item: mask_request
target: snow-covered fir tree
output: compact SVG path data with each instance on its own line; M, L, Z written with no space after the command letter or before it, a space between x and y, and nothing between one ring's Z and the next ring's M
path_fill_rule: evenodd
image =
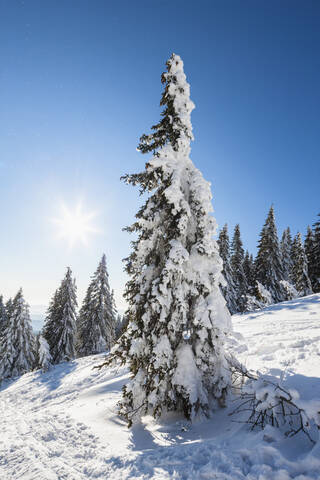
M235 227L231 247L231 260L230 260L232 272L232 277L235 285L236 297L237 311L243 312L245 310L246 302L246 297L248 290L248 285L246 277L244 270L244 251L240 231L240 227L238 223Z
M12 298L9 298L7 302L6 303L5 307L6 309L8 319L11 316L12 312L12 307L13 303Z
M76 322L76 309L77 305L76 294L76 286L75 281L72 277L71 269L68 267L66 274L59 287L56 291L51 301L43 330L43 335L48 343L53 363L58 363L75 359Z
M3 336L5 328L6 328L8 319L7 312L3 299L3 297L4 296L0 295L0 340L2 336Z
M220 289L222 265L217 243L213 239L216 229L216 222L210 214L212 210L210 184L205 181L190 159L190 142L193 138L190 116L194 106L189 97L189 87L183 69L183 63L180 57L173 54L167 63L167 72L163 74L164 92L160 103L165 107L160 123L153 127L154 133L142 136L138 149L144 153L153 152L142 173L124 176L128 184L139 185L142 192L149 193L147 200L137 213L135 223L126 230L136 233L137 237L133 242L133 251L126 261L126 270L131 278L127 283L125 295L129 305L129 324L113 350L107 364L119 359L123 363L129 362L131 381L123 388L123 395L119 405L120 413L129 423L147 412L157 417L167 411L179 411L191 420L197 415L208 415L216 402L224 403L226 394L231 384L231 376L224 348L224 341L231 327L230 316Z
M314 265L313 274L313 290L316 294L320 292L320 220L318 220L313 226L314 239L313 256ZM320 218L320 213L318 215Z
M295 237L292 244L292 266L291 279L299 295L302 296L310 295L312 292L311 283L308 274L307 258L305 252L303 243L302 238L299 232Z
M25 301L23 296L22 289L20 289L10 305L10 313L4 333L1 340L0 369L0 379L8 378L14 376L21 375L31 370L34 366L35 341L32 329L28 305Z
M309 225L308 228L304 244L305 252L307 259L308 270L308 274L311 284L312 290L316 292L317 284L317 276L316 265L315 246L315 242L314 233Z
M258 251L255 263L256 280L260 282L270 293L272 298L272 302L276 303L281 301L284 299L280 281L284 279L279 243L276 226L273 206L271 206L265 223L260 234L260 238L258 246Z
M223 262L223 276L225 280L224 284L221 286L222 292L227 303L227 306L231 314L237 312L237 300L236 293L230 262L230 252L228 228L226 223L219 234L218 243L220 256Z
M281 257L283 276L283 280L289 281L290 279L292 268L292 259L291 257L292 241L290 229L289 226L287 229L283 231L283 233L280 244Z
M78 321L78 329L77 352L79 356L84 356L103 352L111 348L115 340L116 315L113 292L110 291L109 280L106 263L106 256L103 255L96 271L93 275L80 311Z
M44 335L38 334L36 340L36 368L40 369L44 372L48 370L51 367L52 363L52 358L50 352L49 346L46 340L43 336Z
M255 272L253 256L252 254L249 254L248 250L246 250L243 263L243 268L247 283L249 293L251 293L252 292L255 285Z

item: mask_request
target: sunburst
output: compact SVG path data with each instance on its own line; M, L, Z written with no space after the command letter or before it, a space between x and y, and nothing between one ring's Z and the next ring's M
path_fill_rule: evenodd
M78 243L87 246L90 235L98 233L100 231L92 225L92 220L97 216L97 212L85 212L81 202L78 203L73 210L64 204L61 205L61 216L52 220L58 226L58 238L67 240L68 243L71 248Z

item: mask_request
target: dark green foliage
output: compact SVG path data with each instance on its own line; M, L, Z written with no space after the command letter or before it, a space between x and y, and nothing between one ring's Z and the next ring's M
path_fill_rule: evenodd
M237 300L236 290L233 278L232 271L230 263L230 252L228 228L226 223L221 231L220 231L218 240L219 250L220 256L223 262L223 274L226 284L221 286L221 289L227 304L227 306L231 314L235 313L238 309Z
M174 53L166 63L167 72L164 72L161 77L161 81L164 86L164 90L159 105L165 107L161 114L161 120L155 125L151 127L153 131L150 135L143 134L140 139L140 142L137 148L142 153L154 152L168 143L170 143L174 150L178 151L178 140L181 134L181 130L191 141L193 139L189 126L187 125L181 120L179 112L175 109L175 94L172 93L170 86L177 83L177 73L179 76L179 72L175 72L173 67L174 59ZM180 93L184 93L182 89Z
M255 270L253 256L247 251L246 251L243 263L243 268L247 283L248 287L248 293L250 294L252 293L255 286Z
M260 238L258 246L258 251L255 263L256 280L260 282L270 293L274 304L283 300L283 296L280 281L284 279L281 257L274 214L274 210L272 206L267 217L266 221L260 234Z
M0 346L0 379L7 378L14 376L21 375L31 370L34 366L35 341L32 329L28 306L23 297L22 289L20 289L14 299L10 302L10 306L9 310L10 314L8 317L7 324L2 336Z
M290 228L288 227L283 233L280 245L281 257L283 273L283 280L289 281L291 276L292 266L292 260L291 256L292 242Z
M92 278L80 311L78 321L78 327L77 352L79 356L84 356L102 352L111 349L115 338L115 331L116 313L113 295L110 290L108 275L106 264L106 256L103 255L98 267Z
M4 333L4 331L7 325L8 319L7 311L5 305L3 301L3 297L4 296L0 295L0 340Z
M314 238L313 255L313 259L314 265L312 269L312 275L313 289L315 293L319 293L320 291L320 220L318 220L313 226ZM320 213L318 215L320 218Z
M231 250L231 262L232 276L234 283L236 292L236 296L237 310L241 312L245 311L246 301L246 297L248 290L248 285L247 280L244 269L244 251L240 233L240 228L238 224L235 227L232 241Z
M76 298L76 287L75 282L72 278L72 273L69 267L66 274L59 287L56 291L50 303L43 331L43 336L48 343L53 363L58 363L71 360L75 357L76 314L77 301Z
M310 295L312 292L310 280L308 276L308 271L307 260L304 248L302 241L301 235L299 232L295 237L292 246L292 266L291 279L297 291L300 296Z

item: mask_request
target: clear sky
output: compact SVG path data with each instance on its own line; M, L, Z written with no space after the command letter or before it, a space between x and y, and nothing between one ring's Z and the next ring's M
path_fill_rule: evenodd
M320 22L320 1L232 0L147 0L24 0L0 0L0 293L11 297L21 285L30 304L47 304L69 265L76 276L80 299L103 252L107 254L111 285L116 291L117 305L123 308L121 293L126 279L121 261L130 251L130 235L120 229L132 222L139 203L138 190L120 183L121 174L142 170L147 157L135 151L140 136L159 120L159 101L162 90L160 76L167 58L173 51L182 57L196 107L192 116L195 138L192 149L192 160L212 184L215 215L220 226L227 222L231 229L239 221L245 246L255 254L258 236L270 205L274 204L279 231L288 226L304 233L307 225L313 223L320 208L319 200ZM57 237L58 226L51 219L61 217L61 204L73 211L81 198L84 213L96 213L90 224L100 232L88 234L88 245L76 242L71 249L66 239Z

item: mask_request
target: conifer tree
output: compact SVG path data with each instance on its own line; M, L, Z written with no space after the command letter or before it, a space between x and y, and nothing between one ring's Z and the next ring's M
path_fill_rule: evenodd
M43 330L43 335L48 343L53 363L58 363L75 359L76 320L76 309L77 305L76 294L76 287L75 280L72 279L72 273L70 268L68 267L66 274L59 287L56 291L51 301Z
M34 365L34 359L35 341L31 325L31 321L29 313L29 308L23 297L22 289L20 289L10 305L10 314L4 334L1 340L0 369L0 379L7 378L14 376L21 375L31 370Z
M292 268L292 259L291 257L292 241L290 229L289 227L285 230L284 230L280 244L281 258L283 273L283 280L289 281L290 279Z
M314 265L313 272L313 290L316 294L320 292L320 220L318 220L313 226L314 239L313 256ZM320 218L320 213L318 215Z
M9 298L7 302L6 301L5 309L6 307L7 318L9 318L11 316L12 312L12 307L13 303L12 298Z
M275 221L273 205L271 206L265 223L260 234L260 238L258 246L258 251L255 263L256 279L270 292L272 300L275 303L279 302L283 300L283 295L280 281L284 280L283 268L282 267L281 256Z
M0 340L2 336L3 336L5 328L6 328L8 319L5 305L3 301L3 297L4 296L0 295Z
M248 250L246 250L243 263L243 268L247 283L249 294L253 291L255 284L255 273L253 255L249 254Z
M88 288L78 319L78 331L77 352L79 356L84 356L102 352L110 349L114 343L115 337L116 315L113 294L110 290L108 273L106 263L106 256L103 255L98 267L92 278L91 282Z
M230 372L224 348L225 338L231 328L230 317L220 290L222 263L219 255L217 242L212 239L217 227L214 218L209 214L212 210L210 186L195 167L190 158L190 142L193 138L190 114L194 107L189 97L189 88L183 69L183 63L180 57L173 54L167 63L167 72L163 74L162 81L165 85L161 103L165 107L160 123L153 127L154 133L150 135L143 135L138 148L142 153L153 152L142 173L124 176L128 184L139 185L142 192L149 195L145 203L136 214L136 222L126 230L137 234L131 255L126 259L126 270L131 277L126 286L125 295L129 304L129 324L105 364L109 364L120 358L121 364L128 361L132 380L124 387L122 399L119 405L121 415L131 424L133 420L148 412L156 417L167 411L181 411L189 419L202 414L208 415L215 401L223 402L231 383Z
M221 286L222 292L227 303L227 306L231 314L235 313L237 310L237 301L235 287L233 279L232 272L230 264L230 252L229 241L228 228L226 223L221 231L220 231L218 240L219 250L220 256L223 262L223 269L222 273L226 283Z
M308 274L307 260L302 240L300 232L295 237L292 246L292 269L291 278L294 285L299 295L302 296L310 295L312 292L310 280Z
M46 340L43 336L42 334L38 334L36 340L36 368L41 369L43 372L48 371L52 364L52 358L50 354L50 351L49 346Z
M315 242L314 233L309 225L307 231L307 232L304 244L305 252L307 259L308 270L308 274L311 284L312 289L314 292L317 287L317 276L316 267L315 246Z
M235 227L231 247L231 262L232 274L234 282L236 293L237 311L243 312L245 309L246 301L246 297L248 290L248 285L246 277L244 270L244 251L240 231L240 227L238 223Z

